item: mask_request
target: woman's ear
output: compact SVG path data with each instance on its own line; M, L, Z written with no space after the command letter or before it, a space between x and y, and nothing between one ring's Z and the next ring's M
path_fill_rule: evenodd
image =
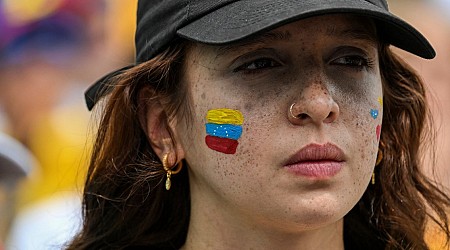
M176 124L177 120L175 117L171 117L167 112L167 107L164 106L163 101L156 91L150 87L145 87L139 94L139 105L140 109L139 114L139 119L142 127L145 131L148 140L152 148L161 160L163 159L164 155L168 154L168 162L169 166L173 166L184 158L184 152L183 148L179 142L180 141L176 136Z

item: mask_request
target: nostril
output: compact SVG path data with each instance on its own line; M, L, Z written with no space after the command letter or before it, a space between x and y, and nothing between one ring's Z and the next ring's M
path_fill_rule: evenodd
M338 113L336 112L332 112L334 111L330 112L326 118L325 117L324 122L328 123L332 123L333 122L337 119L338 115Z
M299 114L298 117L299 119L304 120L308 118L309 116L307 114L303 113Z

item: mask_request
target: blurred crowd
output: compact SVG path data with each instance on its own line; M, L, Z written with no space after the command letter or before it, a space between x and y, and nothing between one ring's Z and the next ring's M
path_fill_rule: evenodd
M104 74L133 62L133 41L136 1L110 0L0 0L0 249L59 249L76 231L80 222L80 196L96 119L85 108L83 93L88 86ZM425 79L431 92L432 110L435 116L438 133L435 152L437 169L434 174L428 167L427 172L445 188L450 189L450 168L446 167L450 160L450 69L450 18L446 14L450 9L450 0L390 0L392 11L412 23L427 36L438 52L437 59L430 62L400 51L401 56L415 67ZM428 238L432 249L442 249L441 243L431 224ZM431 165L433 159L429 156L426 160Z
M80 222L80 195L83 184L91 142L91 125L95 126L95 120L85 107L83 96L85 89L98 77L118 67L129 64L133 61L133 48L134 16L136 1L107 0L0 0L0 133L5 134L5 139L0 138L0 250L2 245L7 249L57 249L75 233Z

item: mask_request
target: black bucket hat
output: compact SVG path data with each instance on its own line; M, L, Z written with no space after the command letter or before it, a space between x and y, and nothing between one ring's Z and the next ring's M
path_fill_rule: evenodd
M374 19L376 24L378 32L385 42L426 59L431 59L435 57L435 51L425 37L413 27L401 19L389 12L387 0L138 0L137 27L135 36L136 56L136 64L148 61L163 50L174 38L180 37L197 42L216 45L222 45L241 40L296 20L319 15L343 13L362 15ZM99 80L86 91L85 96L87 105L90 111L99 99L108 92L108 80L135 65L131 65L108 74Z

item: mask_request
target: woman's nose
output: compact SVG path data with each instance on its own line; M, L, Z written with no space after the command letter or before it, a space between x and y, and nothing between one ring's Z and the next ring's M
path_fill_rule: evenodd
M321 124L326 123L333 123L339 116L339 106L330 94L328 90L324 85L320 83L321 84L314 84L305 88L299 98L292 103L289 108L288 113L289 120L292 124L297 125L305 125L309 123L312 123L320 126Z

